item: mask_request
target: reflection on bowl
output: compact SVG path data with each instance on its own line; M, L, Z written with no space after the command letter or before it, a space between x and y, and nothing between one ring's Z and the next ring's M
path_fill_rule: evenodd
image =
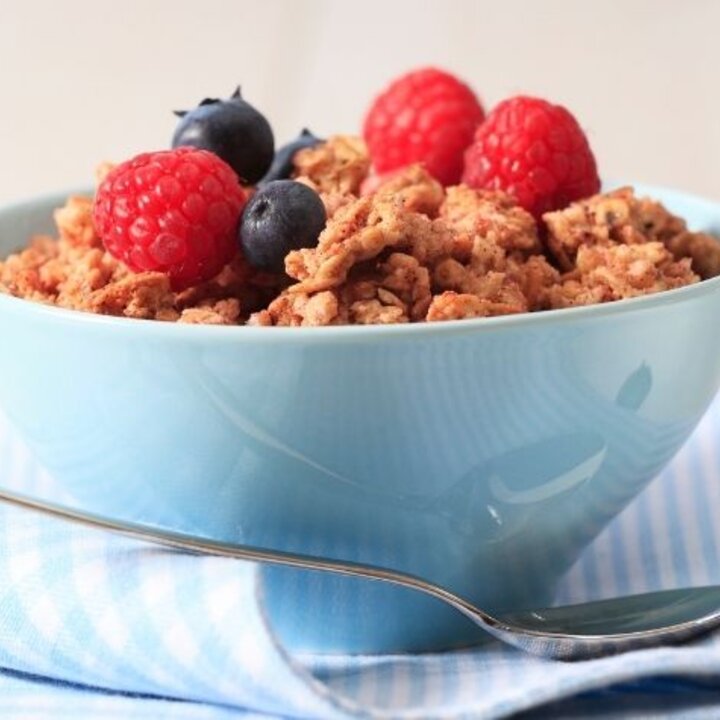
M495 612L549 604L558 580L582 550L672 457L697 423L720 384L720 334L711 332L720 311L720 278L659 295L607 305L529 315L410 326L316 328L312 329L186 326L84 315L1 296L0 404L36 453L82 506L93 511L258 546L378 564L422 575ZM269 616L285 641L296 648L345 651L379 651L445 647L477 641L480 632L453 611L415 593L357 580L276 568L261 573ZM45 231L58 197L0 211L0 255L22 244L29 233ZM720 223L720 205L666 191L651 191L700 230Z

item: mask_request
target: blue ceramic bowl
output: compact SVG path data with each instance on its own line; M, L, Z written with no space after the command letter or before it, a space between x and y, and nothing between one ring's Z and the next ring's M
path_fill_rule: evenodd
M403 326L312 328L199 327L95 316L0 296L0 404L36 454L85 509L245 544L377 564L422 575L495 612L550 604L557 582L589 542L670 459L692 431L720 385L720 278L662 294L607 305L488 319ZM369 582L282 569L267 569L262 575L269 616L284 641L296 649L362 652L440 648L476 642L480 632L452 610L415 593ZM59 195L0 210L0 256L23 245L30 233L51 230L50 211L64 201ZM643 188L700 229L720 228L720 205L670 191Z

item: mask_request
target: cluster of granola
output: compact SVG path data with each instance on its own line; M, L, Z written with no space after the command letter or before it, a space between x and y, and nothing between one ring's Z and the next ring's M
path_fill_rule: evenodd
M92 198L73 196L53 215L59 232L57 240L43 235L33 238L28 247L0 262L0 291L38 302L100 314L198 324L239 324L243 314L263 306L280 290L280 279L264 277L251 271L239 256L211 281L180 292L174 292L166 275L156 272L133 273L104 250L92 224Z
M545 214L543 218L548 228L547 243L549 253L564 272L559 283L550 288L548 293L549 307L557 308L606 302L673 289L720 273L720 244L710 235L688 232L684 221L668 212L661 204L648 199L635 197L632 188L621 189L573 204L564 210Z
M166 276L156 272L133 273L106 252L93 229L90 198L72 197L55 215L59 238L37 237L26 248L0 264L0 291L32 300L95 313L189 323L311 326L316 325L417 322L482 317L606 302L680 287L720 273L720 245L712 236L689 232L683 222L654 201L636 198L630 187L595 196L543 216L545 227L540 232L534 218L506 195L459 186L444 188L419 166L411 166L381 183L368 177L370 162L362 140L340 136L295 155L296 179L318 190L329 219L316 247L293 251L286 256L284 277L255 272L239 256L212 281L174 293Z
M546 234L541 239L536 221L507 195L458 186L444 189L419 166L411 166L364 195L359 145L334 166L333 177L339 177L338 164L347 170L343 186L329 181L330 171L318 179L315 170L320 164L333 166L332 143L302 153L297 160L298 177L320 191L331 218L316 247L292 252L286 258L286 275L295 280L265 309L250 316L250 325L305 325L391 323L457 319L551 309L616 300L690 284L720 272L720 245L709 235L688 232L684 222L653 201L636 198L630 187L596 196L545 216Z

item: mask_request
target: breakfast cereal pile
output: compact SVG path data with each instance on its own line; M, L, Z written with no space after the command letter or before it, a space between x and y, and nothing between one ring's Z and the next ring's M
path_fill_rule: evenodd
M223 161L223 153L188 147L181 136L173 150L144 155L116 167L102 167L96 197L71 197L55 214L57 237L33 237L28 247L0 262L0 292L35 301L93 313L196 324L280 326L399 323L477 318L608 302L681 287L720 274L720 245L712 236L688 231L685 222L651 199L637 197L631 187L601 194L593 157L578 125L565 109L523 97L510 109L526 119L514 129L494 111L486 118L463 84L459 97L468 107L448 111L444 120L466 133L457 151L404 144L385 115L393 87L377 100L366 121L364 138L338 135L322 141L305 130L298 140L275 152L267 143L267 129L245 106L238 94L223 104L245 111L246 141L259 151L252 157L240 154L240 167ZM506 155L493 156L505 132L524 151L511 167ZM210 100L198 107L206 128L218 120L203 115L224 102ZM537 138L548 122L555 135ZM470 130L460 123L474 112Z

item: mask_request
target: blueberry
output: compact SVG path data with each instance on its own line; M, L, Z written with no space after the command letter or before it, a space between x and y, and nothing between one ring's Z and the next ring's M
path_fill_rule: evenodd
M293 249L314 247L326 222L326 212L322 201L316 192L304 184L291 180L278 180L267 183L254 194L245 207L238 230L240 243L245 257L252 266L261 270L278 273L284 272L284 258Z
M175 112L181 119L172 138L172 147L192 146L213 152L232 167L243 183L254 184L265 174L273 161L274 151L274 138L270 125L264 116L241 98L239 86L229 100L204 99L197 108L187 112Z
M325 141L315 136L308 128L304 128L296 139L278 149L270 167L264 177L260 180L259 185L265 184L272 181L289 178L293 171L293 160L296 153L302 149L316 146Z

